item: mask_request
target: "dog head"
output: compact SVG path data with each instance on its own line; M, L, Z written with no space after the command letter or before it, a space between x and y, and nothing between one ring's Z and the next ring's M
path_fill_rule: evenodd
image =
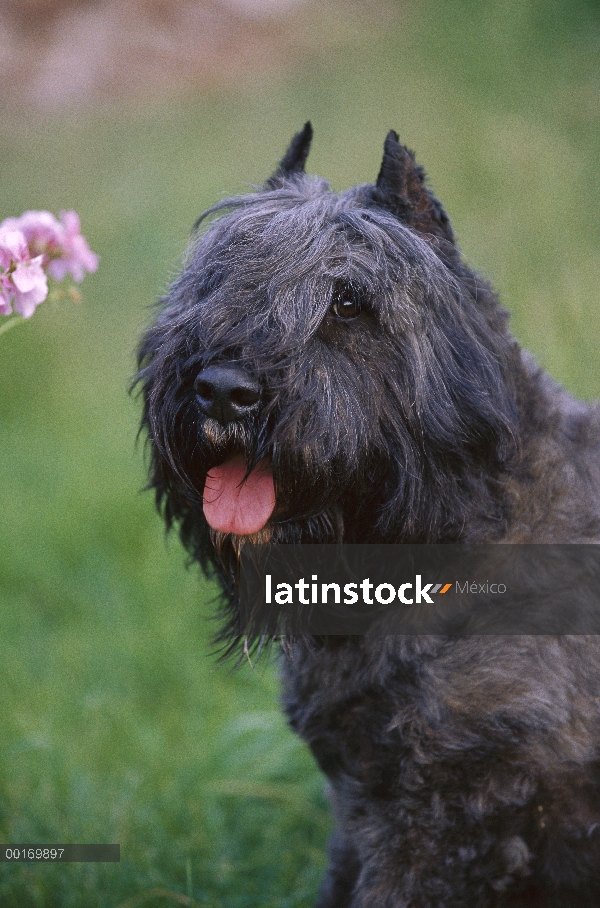
M462 262L446 212L424 183L424 173L392 131L387 136L378 181L335 194L327 182L303 172L313 130L306 124L263 189L218 203L198 220L199 229L184 267L141 344L139 376L144 398L143 425L150 441L152 485L169 524L179 522L184 542L205 567L246 540L285 542L423 542L457 540L474 508L484 521L493 515L493 481L511 453L516 433L515 394L510 378L516 345L506 329L506 316L487 285Z

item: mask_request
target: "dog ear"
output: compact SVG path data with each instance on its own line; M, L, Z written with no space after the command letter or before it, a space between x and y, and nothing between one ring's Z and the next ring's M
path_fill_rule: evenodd
M283 158L274 174L265 182L265 189L274 189L279 188L284 180L294 175L303 173L306 161L309 153L311 141L313 136L313 130L310 121L307 121L302 130L294 136Z
M385 140L383 159L373 194L374 201L390 211L412 228L427 234L432 234L454 243L454 236L449 219L440 202L424 185L425 177L423 168L416 164L413 153L400 144L398 134L391 129Z

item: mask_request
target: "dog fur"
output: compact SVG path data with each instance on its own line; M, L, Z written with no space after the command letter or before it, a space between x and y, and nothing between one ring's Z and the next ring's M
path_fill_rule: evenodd
M232 647L239 642L235 577L240 548L255 543L597 543L600 539L600 412L573 399L540 370L507 330L507 316L488 284L463 262L443 206L425 185L423 171L390 131L377 181L335 195L326 182L303 172L313 131L308 123L262 190L218 203L198 220L214 219L192 245L188 259L141 344L139 377L144 397L143 425L150 441L150 482L168 526L176 523L192 557L221 580L224 634ZM329 782L336 827L319 908L456 908L466 906L590 906L600 904L600 637L482 637L390 636L285 640L282 654L285 710L294 729L307 741ZM276 502L267 523L250 533L238 535L210 527L205 516L206 479L233 457L244 458L247 482L262 468L272 471Z

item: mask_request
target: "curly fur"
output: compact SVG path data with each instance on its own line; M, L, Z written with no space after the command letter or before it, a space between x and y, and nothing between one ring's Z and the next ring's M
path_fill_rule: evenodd
M571 400L519 349L492 289L461 260L446 213L424 184L424 174L393 132L388 135L378 181L335 195L325 181L303 174L312 132L307 124L262 190L218 203L198 220L213 219L193 243L185 266L140 345L140 377L151 457L150 482L169 527L175 522L192 557L219 577L223 590L225 634L233 647L237 639L235 576L240 547L253 542L597 542L600 537L600 416L598 410ZM341 637L314 641L289 639L283 649L284 704L293 727L306 739L329 780L337 830L331 845L331 866L320 895L320 908L452 908L456 906L592 906L600 901L600 641L590 637L390 637L374 639ZM211 532L202 513L202 494L208 471L234 453L243 453L249 471L266 457L272 462L277 502L273 518L255 539ZM236 364L261 385L260 408L224 427L201 412L193 384L200 370L216 363ZM353 320L336 317L331 304L340 287L360 300L362 311Z

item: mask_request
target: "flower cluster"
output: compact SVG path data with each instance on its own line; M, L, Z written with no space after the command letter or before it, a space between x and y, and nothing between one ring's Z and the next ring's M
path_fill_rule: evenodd
M94 272L98 266L98 256L90 250L87 242L80 232L80 220L75 211L61 211L59 220L47 211L28 211L17 218L8 218L0 223L0 315L10 315L13 309L27 319L32 315L37 305L44 301L48 294L47 274L58 282L70 274L76 282L80 282L87 272Z

